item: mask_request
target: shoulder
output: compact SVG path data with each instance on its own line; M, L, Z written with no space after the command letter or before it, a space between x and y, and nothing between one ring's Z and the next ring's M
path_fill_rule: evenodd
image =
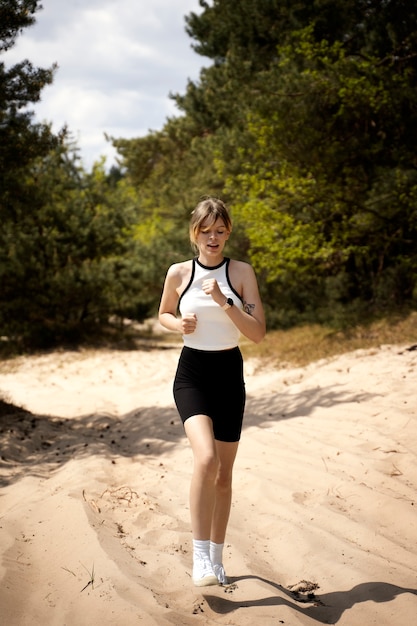
M245 299L252 299L257 290L257 279L253 268L249 263L235 260L230 260L229 265L229 275L230 281L234 289Z
M182 262L176 263L170 266L167 271L165 284L167 289L175 289L178 293L182 290L189 280L191 276L193 263L192 259Z
M229 266L229 271L237 276L245 277L254 275L254 271L252 266L249 263L242 261L230 259Z
M168 269L167 273L167 277L172 278L178 277L181 278L190 273L192 269L192 264L193 262L191 258L190 260L179 262L171 265Z

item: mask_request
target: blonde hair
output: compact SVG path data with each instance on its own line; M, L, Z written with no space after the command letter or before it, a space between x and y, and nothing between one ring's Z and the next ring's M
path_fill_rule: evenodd
M198 251L197 243L196 243L198 235L203 228L213 225L217 219L221 219L229 233L232 229L232 221L225 203L221 200L213 197L207 197L200 201L192 212L189 229L190 242L194 250Z

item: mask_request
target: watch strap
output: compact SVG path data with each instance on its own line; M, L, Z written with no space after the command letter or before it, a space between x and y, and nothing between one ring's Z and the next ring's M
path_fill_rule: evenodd
M231 298L227 298L225 303L226 304L222 305L222 309L226 311L227 310L232 307L234 303L232 299Z

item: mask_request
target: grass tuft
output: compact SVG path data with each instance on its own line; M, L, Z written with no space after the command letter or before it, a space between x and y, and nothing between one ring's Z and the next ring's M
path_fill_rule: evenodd
M393 316L364 325L353 327L346 330L336 330L322 325L306 325L286 330L276 330L268 332L265 340L256 346L245 339L241 344L242 352L246 358L259 358L266 365L280 368L285 367L304 366L316 361L333 357L359 349L377 348L383 345L412 345L417 344L417 312L413 312L404 317Z

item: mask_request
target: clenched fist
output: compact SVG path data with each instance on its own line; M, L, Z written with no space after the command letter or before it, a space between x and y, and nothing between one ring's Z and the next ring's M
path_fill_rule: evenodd
M197 323L197 318L195 314L193 313L189 313L184 316L181 320L181 331L183 335L191 334L195 331Z
M220 289L216 279L207 279L203 281L202 286L203 291L208 295L210 295L217 304L222 305L225 299L224 295Z

